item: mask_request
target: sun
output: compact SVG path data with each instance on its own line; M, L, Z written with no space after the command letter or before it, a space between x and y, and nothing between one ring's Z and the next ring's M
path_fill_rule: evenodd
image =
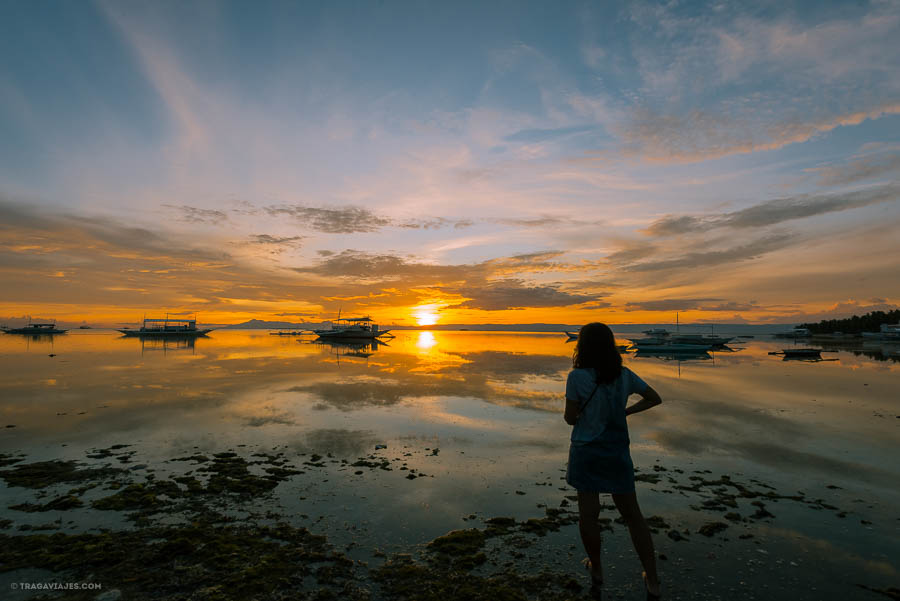
M415 319L418 326L427 326L436 324L438 320L437 305L435 304L429 304L425 305L421 305L413 308L412 315Z

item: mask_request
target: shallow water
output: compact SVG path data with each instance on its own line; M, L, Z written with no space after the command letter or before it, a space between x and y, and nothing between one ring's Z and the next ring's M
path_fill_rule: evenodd
M272 336L264 331L217 331L194 342L143 342L98 329L39 339L0 335L0 453L24 452L28 460L85 459L92 449L131 444L112 464L162 476L190 468L166 460L196 453L277 451L300 464L313 453L324 455L323 465L279 484L263 504L288 513L356 558L371 561L384 553L407 551L451 530L480 526L483 519L499 516L538 517L572 493L563 482L569 428L562 420L563 394L573 346L560 334L402 331L378 348L322 345L303 338ZM663 528L655 537L670 598L880 598L857 585L883 589L897 584L900 529L897 448L900 405L897 389L900 363L884 358L889 351L824 353L830 362L784 361L767 353L791 344L762 337L732 345L736 350L693 359L625 355L625 363L662 394L664 405L629 418L634 463L643 472L662 476L662 480L638 482L638 495L646 515L658 515L690 540L675 542ZM696 532L703 524L722 520L723 511L702 507L716 487L690 491L691 476L714 480L724 475L745 484L757 481L782 495L803 498L766 501L771 518L750 519L750 499L739 499L740 520L709 539ZM582 553L574 525L530 543L519 559L523 570L548 566L577 573ZM607 535L608 577L613 595L636 596L640 570L623 527ZM6 508L33 498L32 491L0 483L0 517L12 520L7 532L57 519L62 512L26 513ZM105 512L74 508L57 527L64 532L127 526ZM392 470L356 469L345 464L370 455L391 461Z

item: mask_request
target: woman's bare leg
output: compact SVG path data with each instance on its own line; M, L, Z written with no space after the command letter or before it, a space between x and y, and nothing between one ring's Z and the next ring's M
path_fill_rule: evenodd
M659 581L656 566L655 552L650 531L642 514L635 493L613 494L612 498L618 510L628 526L632 541L644 569L649 592L655 595L659 594Z
M602 581L602 559L601 555L602 545L602 530L598 522L600 508L599 493L593 492L578 492L579 520L579 530L585 550L590 560L592 579L598 581Z

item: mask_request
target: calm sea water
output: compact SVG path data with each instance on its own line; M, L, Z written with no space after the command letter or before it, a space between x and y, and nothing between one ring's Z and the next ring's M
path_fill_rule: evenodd
M374 551L404 551L456 528L479 526L478 520L496 516L537 517L571 493L563 479L570 428L562 420L564 389L573 346L562 334L403 331L378 347L317 345L307 338L270 336L266 331L217 331L194 342L143 342L99 329L40 339L0 335L0 453L25 452L29 461L84 458L93 449L131 443L131 463L164 472L167 459L197 452L278 450L293 458L317 453L334 460L334 469L280 484L269 502L285 511L315 518L313 529L368 560ZM889 358L892 349L844 350L822 355L833 360L818 362L787 361L767 354L788 344L763 337L731 345L736 350L687 359L625 354L625 363L661 393L664 405L628 419L636 467L663 479L639 483L638 492L645 514L662 516L673 530L689 533L687 542L656 534L657 548L668 557L661 569L674 597L691 598L879 598L859 585L880 589L898 585L900 507L898 448L900 363ZM696 532L702 524L722 519L721 512L703 507L715 488L688 491L694 475L764 485L784 496L802 494L803 501L783 499L766 503L772 518L735 522L722 534L708 538ZM574 525L541 539L522 562L576 571L582 553ZM606 537L611 574L640 572L623 528ZM0 514L17 525L45 523L48 517L5 509L27 497L26 491L0 484ZM425 476L408 480L408 470L370 470L360 476L337 462L376 454ZM87 509L72 512L62 531L82 531L115 524ZM737 509L744 517L755 508L744 498Z

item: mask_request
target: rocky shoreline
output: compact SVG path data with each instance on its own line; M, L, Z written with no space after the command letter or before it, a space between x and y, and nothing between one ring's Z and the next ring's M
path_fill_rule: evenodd
M341 547L314 516L291 514L270 503L274 490L288 482L354 477L391 478L392 486L418 486L436 477L406 465L410 456L436 457L440 449L380 450L355 459L271 450L232 449L178 456L156 465L145 463L130 445L120 444L86 453L85 460L29 461L24 454L0 455L0 476L8 487L31 497L6 508L0 521L0 574L10 576L44 569L49 579L102 583L103 590L56 591L27 597L101 601L159 599L219 601L229 599L378 599L450 601L468 599L587 599L587 576L574 568L582 554L577 542L577 505L573 490L547 482L535 482L533 492L557 501L535 503L535 515L522 519L506 516L461 516L470 527L453 529L430 541L412 545L404 552L387 554L362 539ZM672 575L671 598L718 598L679 591L675 574L690 575L693 569L682 557L714 554L712 545L760 558L769 552L762 541L776 524L777 505L830 514L831 519L871 524L858 508L841 508L835 500L798 492L785 495L761 480L657 464L636 474L639 488L651 487L660 494L679 496L695 518L689 521L660 515L649 516L665 574ZM855 591L867 597L900 599L897 588L855 582ZM601 522L610 533L625 530L612 506L605 504ZM35 524L23 518L40 515L58 515L57 521ZM97 516L94 527L69 518L72 514ZM619 595L639 592L633 585L620 587ZM669 548L686 550L671 562ZM755 598L737 593L730 598ZM515 490L521 496L533 491Z

